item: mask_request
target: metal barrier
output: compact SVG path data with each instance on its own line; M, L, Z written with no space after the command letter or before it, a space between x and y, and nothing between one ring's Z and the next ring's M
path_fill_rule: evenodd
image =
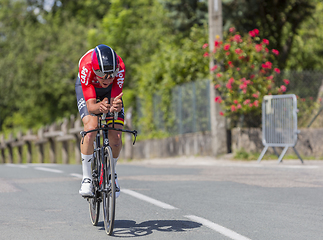
M279 157L278 162L281 162L283 158L289 147L293 148L296 154L303 164L303 161L299 154L295 148L297 141L297 136L300 131L297 128L297 99L295 94L287 94L285 95L266 95L263 100L262 107L262 142L265 147L258 158L258 162L260 162L269 147L273 147L274 151ZM275 147L284 147L283 151L279 156L277 153Z

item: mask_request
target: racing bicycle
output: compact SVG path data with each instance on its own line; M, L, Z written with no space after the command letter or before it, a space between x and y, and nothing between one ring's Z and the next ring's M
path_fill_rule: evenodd
M134 138L133 144L135 144L137 133L136 129L132 131L124 129L119 129L114 127L114 120L118 118L118 113L110 113L106 114L98 115L98 128L90 131L81 131L82 139L82 144L87 133L98 131L94 143L94 147L93 160L91 165L93 189L93 195L89 197L85 197L89 204L89 209L91 221L94 226L96 226L99 220L100 204L102 201L102 206L104 221L105 232L109 235L112 235L113 231L115 216L116 192L121 190L116 188L115 179L116 178L115 171L115 162L112 153L111 147L109 143L108 134L109 130L112 130L129 133L133 134ZM112 120L112 127L108 126L108 120Z

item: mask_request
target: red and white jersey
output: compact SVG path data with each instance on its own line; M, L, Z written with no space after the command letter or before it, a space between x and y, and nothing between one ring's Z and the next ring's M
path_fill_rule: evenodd
M96 98L96 95L95 88L102 88L97 79L95 74L92 69L91 56L94 49L91 49L86 53L82 56L79 62L79 71L78 76L81 82L83 93L85 100L86 101L93 98ZM116 77L113 79L111 91L111 98L114 98L119 95L122 91L124 82L125 74L125 66L123 61L120 56L117 55L119 62L119 71Z

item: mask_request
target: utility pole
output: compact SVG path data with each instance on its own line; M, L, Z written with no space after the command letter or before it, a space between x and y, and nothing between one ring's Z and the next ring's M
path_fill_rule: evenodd
M219 104L215 103L214 99L218 94L214 87L212 80L210 86L210 119L211 123L212 143L213 148L212 149L212 153L214 157L220 154L224 154L228 152L227 143L227 134L226 129L225 118L218 113L222 110ZM209 30L209 48L211 52L214 50L214 42L217 36L222 40L223 23L222 16L222 0L208 0L208 12L209 18L208 16ZM214 65L214 61L210 57L210 70ZM212 71L211 73L211 81L213 78Z

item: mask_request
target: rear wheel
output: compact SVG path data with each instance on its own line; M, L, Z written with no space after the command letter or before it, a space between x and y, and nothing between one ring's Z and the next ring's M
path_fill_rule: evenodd
M105 230L108 235L112 235L115 217L115 201L116 197L115 194L116 190L115 179L115 165L111 149L110 147L106 147L105 150L105 161L107 161L106 167L104 170L103 182L104 186L104 191L102 192L103 208L104 222ZM111 175L110 180L109 178L109 174ZM108 170L109 167L109 172Z
M92 180L94 192L94 197L92 198L88 198L90 215L90 218L93 225L96 226L98 222L99 217L100 203L100 197L98 191L98 177L99 179L98 172L98 165L97 156L95 153L94 156L91 166L92 172Z

